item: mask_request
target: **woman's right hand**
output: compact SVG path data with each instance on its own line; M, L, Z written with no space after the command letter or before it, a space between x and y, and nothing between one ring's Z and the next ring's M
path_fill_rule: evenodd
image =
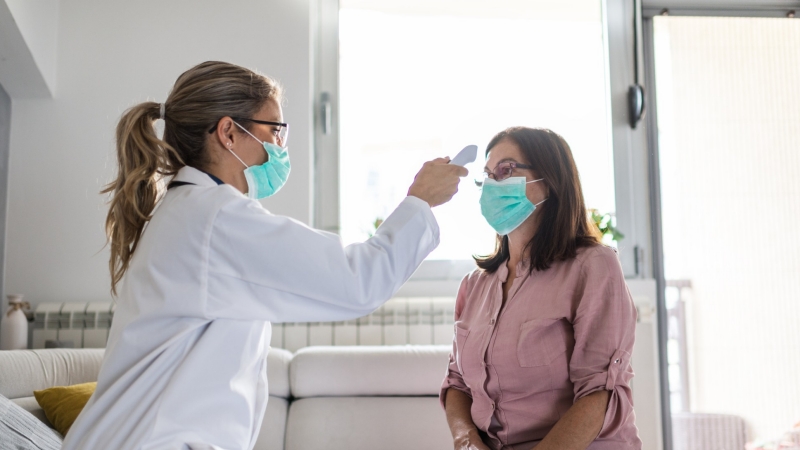
M454 450L490 450L488 446L484 444L478 433L477 429L473 429L467 434L459 436L454 439Z
M449 164L450 158L439 158L426 162L416 176L414 181L408 191L408 195L417 197L425 201L432 207L440 205L449 201L455 194L458 190L458 185L461 177L467 176L468 172L464 167Z

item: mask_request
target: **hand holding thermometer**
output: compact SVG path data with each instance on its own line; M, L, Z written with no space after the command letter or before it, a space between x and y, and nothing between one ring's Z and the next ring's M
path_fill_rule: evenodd
M477 156L477 152L478 148L477 145L469 145L464 148L451 160L449 164L459 165L463 167L467 164L475 161Z
M463 166L475 160L477 156L477 146L469 145L463 149L447 164L442 164L444 158L438 158L425 164L415 177L413 183L409 189L408 195L421 199L433 207L443 204L449 201L457 191L461 177L468 175L468 170ZM457 167L445 167L453 165Z

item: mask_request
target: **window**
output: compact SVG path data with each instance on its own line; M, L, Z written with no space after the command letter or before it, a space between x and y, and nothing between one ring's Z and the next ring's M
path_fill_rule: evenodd
M374 230L375 219L384 219L402 199L423 162L439 156L453 156L468 143L480 146L478 161L467 166L470 172L453 201L433 210L441 227L441 244L428 259L465 260L476 254L485 255L494 249L495 235L481 215L478 203L480 193L472 181L483 172L485 147L493 135L507 127L518 125L549 128L564 136L571 147L581 175L587 207L613 214L615 203L602 5L600 0L532 2L519 0L491 2L368 0L341 0L339 20L339 130L340 230L345 243L365 240Z

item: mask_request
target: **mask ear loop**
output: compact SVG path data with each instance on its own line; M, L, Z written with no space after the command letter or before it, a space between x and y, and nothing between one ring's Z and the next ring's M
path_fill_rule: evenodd
M245 168L249 168L251 166L248 166L239 156L234 153L230 147L230 142L228 145L228 149L231 154L245 166ZM255 136L242 126L236 122L234 120L234 124L236 125L252 137L257 141L261 143Z
M528 184L544 180L544 178L539 178L541 179L533 180L525 183ZM541 204L549 198L549 196L541 201L533 205L536 206L537 206Z
M243 160L242 162L242 158L238 158L240 157L235 154L237 153L233 153L233 149L229 148L228 149L228 150L234 158L238 159L240 163L241 163L244 165L245 169L249 167Z
M235 124L245 132L252 137L258 142L263 145L264 143L265 142L261 141L245 128L236 122L234 121Z

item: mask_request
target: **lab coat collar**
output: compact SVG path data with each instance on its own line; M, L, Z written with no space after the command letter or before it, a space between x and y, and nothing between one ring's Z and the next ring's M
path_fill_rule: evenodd
M217 183L207 174L195 168L188 166L183 166L176 174L171 181L179 181L201 186L211 186L209 187L217 186Z

